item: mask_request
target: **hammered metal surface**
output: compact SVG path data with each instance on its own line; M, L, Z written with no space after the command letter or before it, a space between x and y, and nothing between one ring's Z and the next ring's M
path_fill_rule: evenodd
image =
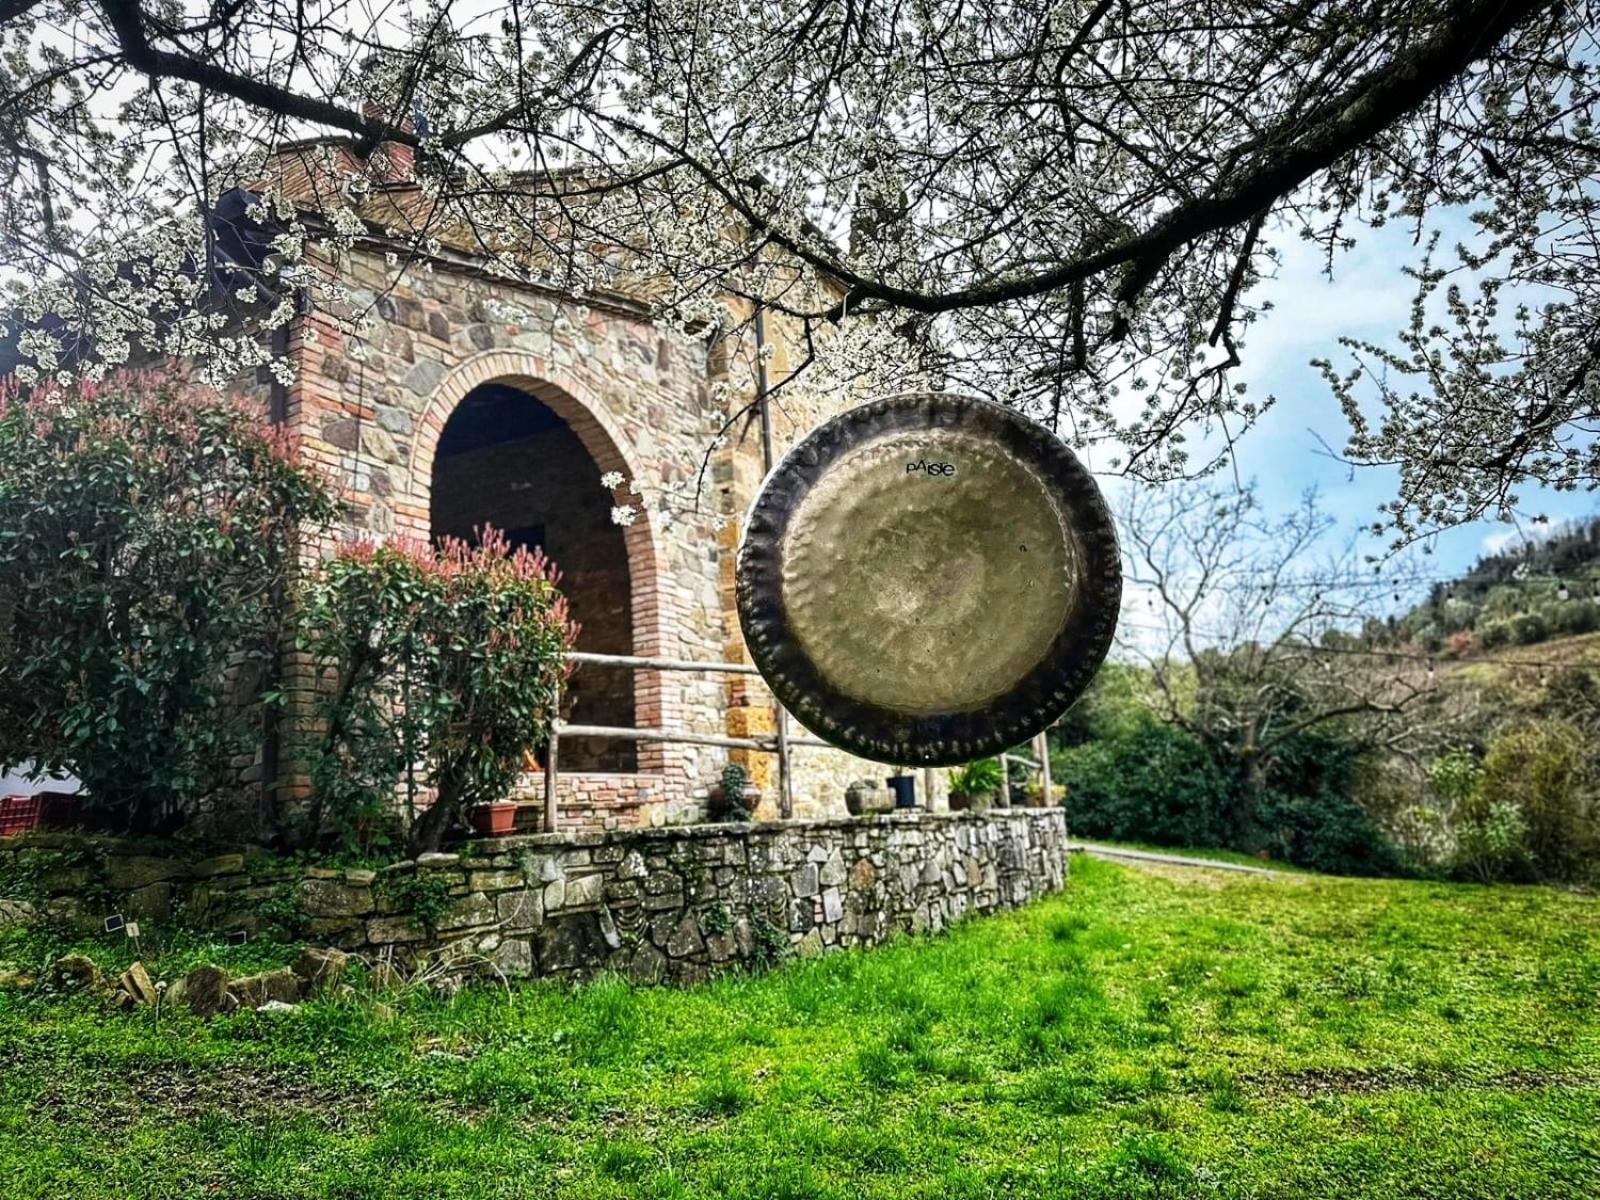
M1009 409L966 397L921 393L868 404L823 424L803 441L772 471L750 512L738 558L738 608L751 657L785 705L809 730L854 753L883 762L936 765L967 761L1025 741L1057 717L1083 691L1109 649L1120 604L1120 566L1113 527L1092 478L1056 437Z
M939 440L937 462L955 465L953 477L904 470L930 452L925 433L910 431L871 439L843 454L792 513L784 546L782 580L789 630L826 685L857 701L920 715L985 708L1018 684L1044 658L1070 611L1078 558L1058 506L1035 472L982 437L952 432Z

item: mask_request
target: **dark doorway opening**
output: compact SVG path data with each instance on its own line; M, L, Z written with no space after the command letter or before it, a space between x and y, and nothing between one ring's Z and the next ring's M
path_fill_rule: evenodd
M455 409L442 432L432 468L431 519L434 538L453 536L471 540L485 523L505 531L514 546L540 547L561 569L561 588L580 627L577 648L598 653L633 654L631 575L624 530L611 520L612 493L600 483L601 469L577 435L552 409L524 390L491 383L472 390ZM573 674L561 716L570 723L632 727L635 713L632 672L623 669L587 667ZM638 768L634 743L562 738L561 771L633 772Z

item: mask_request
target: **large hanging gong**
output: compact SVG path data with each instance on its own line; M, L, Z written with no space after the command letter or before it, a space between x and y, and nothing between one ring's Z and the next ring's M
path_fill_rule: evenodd
M1120 605L1121 567L1112 521L1091 475L1052 433L1010 409L971 397L915 393L872 402L834 418L807 435L769 474L748 516L737 562L737 602L744 636L755 664L785 707L818 736L855 754L884 763L942 765L972 760L1024 742L1056 719L1085 689L1110 648Z

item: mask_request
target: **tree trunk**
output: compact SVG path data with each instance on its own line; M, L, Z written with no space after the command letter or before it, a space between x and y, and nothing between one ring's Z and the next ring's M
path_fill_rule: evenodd
M448 782L441 782L433 803L413 824L409 840L409 851L414 856L438 851L444 835L460 822L463 804L460 790Z
M1253 748L1246 748L1242 753L1245 767L1244 776L1246 793L1250 806L1252 816L1266 787L1266 765L1260 753Z

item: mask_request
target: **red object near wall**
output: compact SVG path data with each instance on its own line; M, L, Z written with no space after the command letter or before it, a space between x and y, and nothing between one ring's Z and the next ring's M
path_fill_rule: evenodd
M493 804L479 805L469 810L468 820L475 833L482 837L506 836L514 831L517 804L508 801Z
M0 837L13 836L33 830L39 825L43 805L40 797L36 795L12 795L0 799Z

